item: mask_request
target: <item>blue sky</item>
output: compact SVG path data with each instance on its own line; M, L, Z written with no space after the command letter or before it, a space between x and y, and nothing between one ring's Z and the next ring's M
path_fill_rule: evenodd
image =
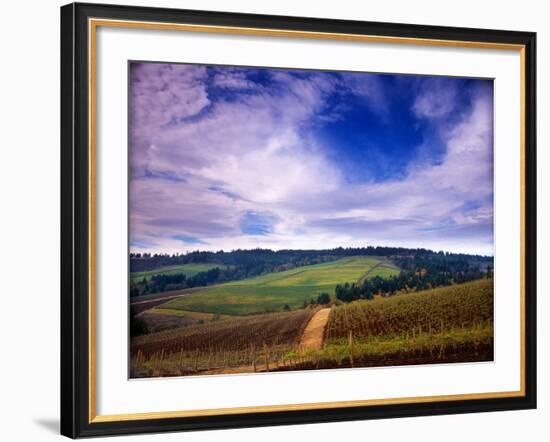
M493 254L493 85L491 80L376 74L148 63L131 63L130 188L130 249L137 252L177 252L262 247L281 248L317 248L376 245L397 245L488 254Z

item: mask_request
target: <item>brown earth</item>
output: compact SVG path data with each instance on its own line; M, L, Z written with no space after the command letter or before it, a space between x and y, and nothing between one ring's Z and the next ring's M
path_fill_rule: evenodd
M320 350L323 343L324 333L329 317L331 309L329 308L322 308L310 319L302 335L298 348L300 352L305 352L309 350Z

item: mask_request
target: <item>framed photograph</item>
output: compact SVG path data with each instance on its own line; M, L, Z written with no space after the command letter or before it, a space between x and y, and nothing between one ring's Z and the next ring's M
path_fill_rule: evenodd
M536 251L535 82L536 38L535 33L105 5L72 4L61 7L61 434L72 437L226 428L536 408Z

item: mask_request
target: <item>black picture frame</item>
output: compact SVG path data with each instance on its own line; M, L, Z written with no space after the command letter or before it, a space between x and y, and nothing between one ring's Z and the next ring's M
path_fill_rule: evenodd
M72 438L94 436L277 425L448 414L536 408L536 33L524 32L338 20L142 7L72 3L61 8L61 434ZM88 18L98 18L167 23L178 23L263 29L274 29L323 33L367 35L422 39L521 45L524 51L524 166L524 289L525 293L524 372L524 395L520 396L330 408L230 414L212 416L151 418L135 420L93 421L90 417L90 320L89 291L90 245L88 233L91 220L89 210L90 188L88 179L90 160L87 147L89 138L89 44Z

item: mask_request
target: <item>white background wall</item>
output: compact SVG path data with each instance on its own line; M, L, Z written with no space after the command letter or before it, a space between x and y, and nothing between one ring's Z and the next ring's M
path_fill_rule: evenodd
M59 6L64 3L56 0L28 1L6 2L2 5L0 85L0 356L0 439L8 441L39 441L58 439L59 380L59 130ZM380 2L360 2L352 0L301 2L290 0L263 2L248 0L172 0L120 1L126 4L380 21L534 31L538 32L538 114L539 226L550 221L550 206L542 200L550 184L550 177L542 172L550 157L545 147L549 140L544 122L548 119L547 106L550 101L547 83L549 76L550 14L542 1L495 1L463 0L451 2L415 0L387 0ZM548 235L539 228L539 410L327 424L128 437L123 440L240 441L305 440L332 441L344 438L417 441L530 440L537 441L548 440L550 433L550 391L548 382L550 322L542 319L550 304L545 297L547 282L543 280L545 263L550 251Z

